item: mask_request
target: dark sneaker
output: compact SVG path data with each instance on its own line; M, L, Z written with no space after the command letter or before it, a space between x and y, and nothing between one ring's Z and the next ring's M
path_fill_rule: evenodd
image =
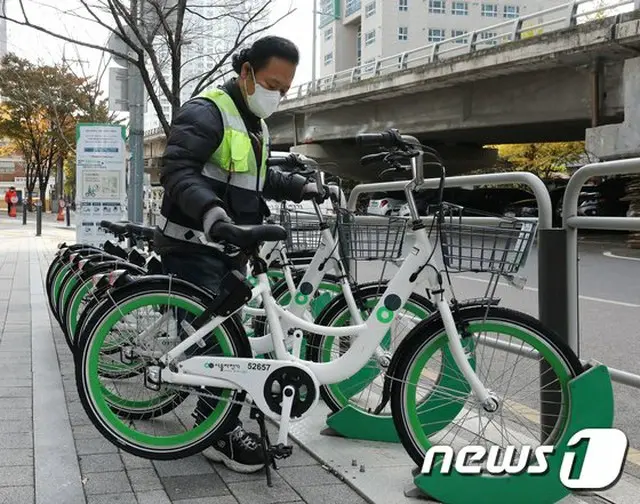
M265 463L260 438L258 435L245 431L241 423L235 429L214 442L212 446L203 451L203 455L210 460L217 462L221 462L227 467L233 471L241 473L250 473L258 471L264 467Z

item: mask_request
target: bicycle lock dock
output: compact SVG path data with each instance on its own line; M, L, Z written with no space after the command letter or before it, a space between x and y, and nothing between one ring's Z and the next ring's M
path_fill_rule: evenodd
M578 229L640 230L640 217L577 217L578 196L582 187L591 177L605 175L640 174L640 158L586 165L575 172L566 189L563 207L563 228L553 228L551 198L542 180L531 173L516 172L450 177L445 179L445 187L518 184L526 185L534 194L538 207L538 297L539 319L573 349L579 357L578 262ZM341 475L353 488L370 501L384 503L409 503L429 498L421 484L421 476L407 461L406 453L398 443L380 443L370 436L347 436L352 439L359 439L358 443L350 443L334 428L338 423L324 416L325 409L294 425L291 434L334 472ZM589 369L575 380L576 386L571 388L572 400L583 403L576 416L583 416L584 426L577 418L570 421L559 447L567 444L569 436L585 427L610 427L613 421L613 395L611 381L640 388L640 376L627 371L607 367L594 359L580 359ZM348 210L354 212L359 195L377 192L403 190L408 180L357 185L350 193ZM537 487L537 496L547 493L541 502L585 503L577 496L563 494L559 488L541 489ZM544 369L541 369L541 428L545 429L545 415L557 414L552 406L545 406L544 395L550 386L543 379ZM530 358L536 358L536 353L496 340L494 346ZM484 225L496 224L500 219L496 217L462 217L463 223ZM500 488L496 487L495 492L476 502L509 503L499 495ZM439 188L440 181L428 178L418 190ZM600 412L592 413L589 403L593 394L598 395ZM355 216L356 222L381 221L385 218L373 216ZM469 495L478 495L483 489L470 484ZM428 224L434 217L427 217L422 220ZM521 502L530 502L523 494ZM640 488L633 487L636 496ZM414 484L410 480L413 469ZM448 501L437 495L443 503ZM322 436L317 433L324 429Z

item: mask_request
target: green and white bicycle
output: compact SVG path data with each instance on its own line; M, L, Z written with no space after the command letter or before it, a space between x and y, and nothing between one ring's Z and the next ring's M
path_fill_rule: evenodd
M96 309L81 334L76 359L76 380L82 404L92 422L109 441L134 455L158 459L174 459L200 452L232 425L248 394L255 409L280 423L278 439L274 447L265 439L263 448L272 459L291 455L288 437L290 423L305 418L319 402L320 387L348 380L366 367L372 357L391 358L384 377L383 401L390 401L393 419L404 447L418 466L422 465L426 451L434 444L553 445L562 433L569 413L568 382L584 370L576 356L539 322L526 314L493 306L462 307L446 298L444 282L451 264L466 262L468 270L513 273L525 263L535 230L529 223L508 218L495 227L466 225L441 211L435 219L435 245L440 243L445 275L436 263L434 243L417 213L412 192L423 184L423 166L442 166L441 159L413 139L391 130L380 134L359 135L360 144L385 147L385 153L374 155L395 166L409 166L414 176L405 188L416 242L365 318L358 320L356 308L352 326L322 326L297 315L296 311L279 305L273 297L264 259L259 256L260 242L286 240L286 229L276 225L240 226L224 223L213 228L214 238L235 246L249 256L257 284L252 286L240 272L232 272L223 280L219 297L173 277L151 276L110 293L111 301ZM104 348L116 323L134 311L149 308L160 314L174 312L166 321L166 335L180 333L180 344L146 348L144 344L152 326L120 343L123 359L131 359L144 354L144 389L179 398L163 415L132 419L119 414L111 405L100 370ZM420 285L425 285L438 311L414 327L391 356L384 353L383 341L397 315ZM301 359L300 349L305 333L349 341L340 356L326 363ZM260 338L247 338L238 315L249 301L261 297L270 333ZM196 402L203 397L210 401L210 411L198 422L192 415ZM545 409L544 429L540 429L541 402L554 404L554 414ZM276 359L266 360L253 357L258 353L274 352ZM541 400L540 381L541 365L547 387ZM296 292L302 302L308 294L303 282ZM350 227L350 240L357 240L358 226ZM538 356L532 361L519 356L526 352ZM128 384L116 384L121 395ZM519 350L497 355L502 348ZM161 343L156 336L148 343ZM425 155L434 160L424 164Z

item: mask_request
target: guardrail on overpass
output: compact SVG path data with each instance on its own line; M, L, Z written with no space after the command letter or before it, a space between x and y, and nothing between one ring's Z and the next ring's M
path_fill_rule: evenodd
M602 5L596 0L576 0L537 12L510 19L475 31L386 57L326 76L292 87L283 100L293 100L320 92L330 91L365 79L393 73L439 61L444 58L454 57L472 53L498 45L570 27L600 18L612 16L640 8L640 0L613 0Z

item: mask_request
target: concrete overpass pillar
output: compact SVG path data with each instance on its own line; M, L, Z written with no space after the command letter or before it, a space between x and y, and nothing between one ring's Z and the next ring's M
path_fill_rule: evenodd
M586 129L585 148L599 159L605 160L636 157L640 156L640 57L626 60L624 64L623 76L624 120L621 124L607 125ZM640 0L636 0L636 5L640 7Z

